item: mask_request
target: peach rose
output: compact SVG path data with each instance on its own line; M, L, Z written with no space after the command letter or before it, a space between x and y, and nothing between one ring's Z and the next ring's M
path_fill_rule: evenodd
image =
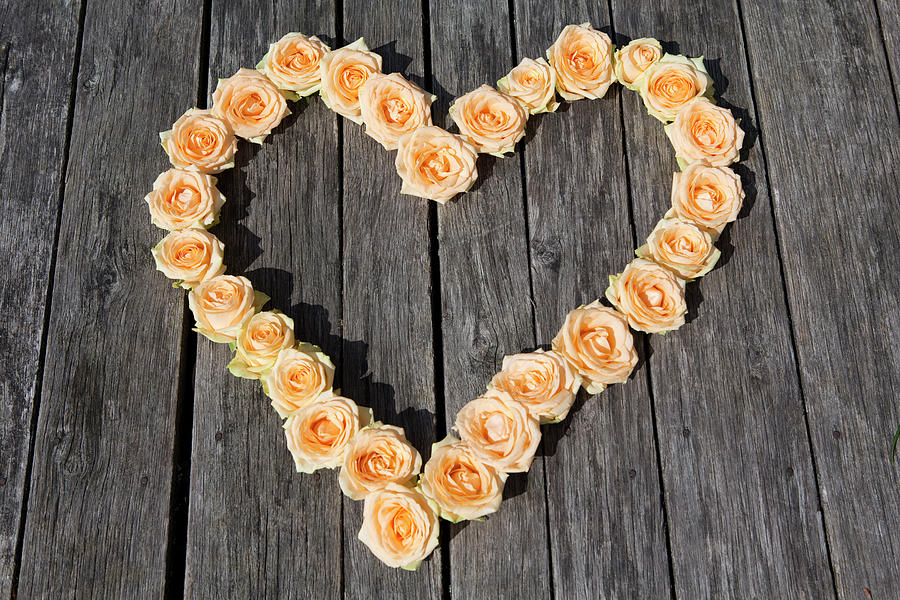
M477 178L476 160L477 156L475 149L459 137L435 126L423 126L405 135L399 140L395 166L403 182L400 192L406 194L428 199L444 204L455 195L467 191L474 183Z
M230 78L219 80L217 87L212 96L214 113L229 122L233 129L235 135L261 145L263 141L289 112L286 99L296 99L295 95L286 93L278 89L275 84L260 72L252 69L241 68Z
M691 164L704 162L713 166L726 166L738 160L744 137L744 131L739 127L730 110L717 106L705 98L697 98L686 105L680 110L673 122L665 126L665 131L675 150L679 165L683 168Z
M436 510L432 503L417 490L391 483L366 497L364 505L363 521L358 537L376 557L390 567L400 567L407 570L416 570L421 563L438 546L439 524Z
M214 174L233 167L236 148L236 141L233 130L228 122L217 116L210 110L204 110L193 108L185 112L173 125L172 129L160 133L161 143L169 157L171 163L177 168L189 170L197 170L203 173Z
M216 180L211 176L195 171L188 171L172 168L160 174L154 182L152 191L145 197L151 214L151 222L162 229L177 231L193 227L198 228L208 228L218 222L218 214L226 199L215 187Z
M501 371L494 376L489 385L509 393L512 398L522 404L534 418L538 419L540 423L551 423L563 420L569 412L581 383L581 377L573 372L562 356L555 351L536 350L535 352L504 356Z
M562 355L584 380L588 393L595 394L599 393L609 384L626 382L637 363L638 357L634 348L633 339L624 316L618 312L602 305L597 300L571 311L567 316L561 328L552 341L552 348Z
M684 293L685 283L665 268L651 261L639 258L628 264L623 272L616 276L610 276L610 284L606 291L606 296L626 317L631 328L649 333L663 333L677 329L684 324L687 308Z
M554 43L546 52L550 64L556 72L557 80L556 87L563 98L569 102L586 98L595 99L603 97L615 78L612 61L613 47L610 39L607 35L592 28L589 22L579 25L569 25L564 28Z
M260 312L252 316L238 334L235 346L235 356L228 366L229 371L236 376L251 379L259 379L263 372L274 365L281 350L294 346L295 340L293 319L276 310Z
M334 468L340 466L344 451L352 437L371 420L371 410L358 407L352 400L326 392L314 401L302 407L299 411L287 418L284 425L287 444L298 472L311 473L320 468Z
M487 153L501 157L506 153L513 152L515 144L524 136L528 114L517 101L487 85L482 86L456 99L448 113L459 129L460 135L475 147L478 152Z
M316 346L306 343L300 343L295 347L285 348L279 351L274 365L262 373L261 380L264 391L271 400L271 404L282 419L293 414L332 388L335 367L331 360Z
M457 414L455 427L461 438L478 458L502 472L524 472L529 469L541 438L541 433L538 420L529 414L525 406L515 401L509 393L496 388L490 388L480 397L467 403Z
M202 229L186 229L179 231L171 232L151 250L157 269L176 282L173 286L180 286L187 289L195 287L202 282L225 273L223 261L224 245L216 236Z
M220 275L203 282L191 290L188 296L189 306L196 320L194 331L202 334L214 342L222 343L234 341L243 324L269 300L268 296L254 291L251 282L243 276Z
M647 239L647 243L636 250L637 256L653 261L675 272L679 277L688 280L703 276L714 267L720 256L720 252L714 245L711 236L691 222L676 218L663 218L656 226Z
M736 220L745 197L740 178L734 171L725 167L713 167L701 164L687 166L682 172L676 172L673 179L671 216L675 216L692 221L702 227L713 231L718 234L723 230L726 224Z
M359 500L391 483L408 484L420 471L422 464L421 457L418 452L407 440L403 428L376 422L359 431L350 441L346 448L339 477L339 483L343 493L353 500Z
M322 59L320 65L321 88L320 93L325 104L335 112L353 121L358 124L362 123L359 93L361 87L372 75L381 71L383 57L369 50L362 37L349 45L327 53Z
M515 99L532 114L547 112L555 112L559 105L555 98L556 78L556 71L542 58L537 59L523 58L519 64L515 67L504 77L497 82L497 90Z
M614 59L614 69L616 78L622 85L631 90L638 90L637 80L646 72L648 68L660 60L662 53L662 47L658 40L651 38L640 38L632 41L615 52Z
M362 119L366 126L366 133L378 142L387 150L395 150L401 137L423 125L432 125L430 107L436 96L427 94L417 86L409 82L399 72L388 75L374 73L359 87L359 104Z
M501 505L503 488L507 477L507 473L499 473L492 467L484 463L473 454L466 443L448 435L444 440L433 445L431 457L425 465L419 484L421 492L436 503L441 517L453 522L477 519L497 511Z
M300 33L292 32L285 35L278 41L269 45L269 50L255 67L280 89L292 92L301 97L309 96L321 88L320 61L330 48L315 36L308 37Z
M663 58L648 68L639 85L640 95L649 114L664 122L672 121L683 107L696 98L703 97L711 98L713 91L712 81L703 64L703 58L691 58L666 54Z

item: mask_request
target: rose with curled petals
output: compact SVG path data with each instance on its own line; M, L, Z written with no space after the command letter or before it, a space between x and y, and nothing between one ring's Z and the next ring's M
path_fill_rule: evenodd
M300 33L293 32L285 35L275 43L270 44L269 49L256 67L280 89L295 93L302 98L308 96L319 90L321 86L320 61L330 48L315 36L308 37Z
M265 294L255 292L249 280L244 277L225 275L220 275L203 282L191 290L188 296L189 306L196 320L195 331L205 336L214 342L224 343L233 342L246 321L252 317L269 299Z
M295 341L293 320L278 310L260 312L252 316L238 334L235 345L235 356L228 366L229 371L235 376L251 379L259 379L263 372L274 365L281 350L294 346Z
M334 366L330 358L316 346L306 343L300 343L295 347L283 348L278 354L274 365L263 373L261 379L263 390L269 397L272 405L281 418L285 418L293 414L332 388L334 373Z
M145 198L150 210L152 223L158 227L171 231L177 231L189 228L207 228L217 223L220 210L226 199L215 186L216 181L213 177L196 171L188 171L172 168L159 175L154 182L152 190Z
M603 97L611 84L616 80L612 62L613 54L613 44L606 34L593 29L589 22L579 25L569 25L564 28L554 43L547 51L547 59L556 72L557 90L564 99L571 102L582 99L597 99Z
M339 482L343 493L353 500L359 500L391 483L407 485L419 472L423 463L418 452L407 440L403 429L398 427L376 422L359 431L351 440L345 451L339 478Z
M521 403L541 423L551 423L563 420L574 402L576 394L581 384L581 377L570 369L569 365L562 355L555 351L536 350L535 352L504 356L502 370L492 378L490 385L509 393L513 399Z
M217 87L212 96L214 113L228 122L237 136L260 145L272 131L290 112L287 106L287 99L296 99L295 95L282 91L264 75L257 70L241 68L231 77L219 80Z
M556 111L559 105L555 98L556 78L556 71L542 58L536 59L524 58L508 74L497 82L497 88L500 92L513 98L517 101L532 114Z
M711 97L713 93L713 83L703 64L703 58L690 58L666 54L665 56L649 68L641 79L638 89L648 113L663 122L671 121L686 104L699 97Z
M627 88L634 91L638 89L637 82L646 71L662 57L662 48L660 42L653 38L640 38L632 41L615 52L614 59L614 71L618 81Z
M365 497L363 513L363 521L358 537L376 557L390 567L398 567L408 570L415 570L428 555L438 546L439 522L436 509L431 502L417 490L391 483Z
M647 239L647 243L636 250L637 256L653 261L671 270L682 279L689 280L705 275L714 267L720 256L720 252L714 245L711 236L691 222L676 218L661 219Z
M478 152L491 154L500 157L507 153L513 152L515 144L524 136L528 114L517 101L487 85L482 86L456 99L448 113L459 129L460 135L476 148Z
M423 126L400 138L395 164L403 183L400 192L432 200L444 204L455 195L468 191L478 177L476 166L477 155L475 149L460 137L435 126Z
M666 217L672 216L693 222L703 228L718 234L723 230L727 223L733 222L739 214L745 194L742 188L740 177L731 169L724 167L713 167L702 164L695 164L687 167L683 171L674 173L671 198L672 207Z
M401 137L424 125L431 125L431 103L437 98L425 92L398 73L387 75L376 73L369 77L359 90L359 102L362 120L366 127L366 134L376 140L387 150L396 150Z
M225 273L223 261L224 245L217 237L203 229L185 229L170 233L158 244L151 251L158 269L171 279L177 280L173 285L189 289L197 286L202 282Z
M322 59L320 65L321 88L320 93L325 104L335 112L353 121L358 124L362 123L359 93L362 86L373 74L381 72L382 62L381 56L369 50L362 37L349 45L327 53Z
M663 333L677 329L684 324L687 308L684 293L685 282L660 265L648 260L637 258L627 265L624 271L616 276L610 276L610 284L606 291L606 298L626 316L629 324L632 328L649 333Z
M455 427L461 439L466 442L474 454L484 462L505 473L524 472L529 469L541 438L539 423L522 404L514 400L510 394L497 388L490 388L480 397L467 403L457 414Z
M193 108L184 113L173 125L171 130L160 133L161 143L174 167L187 170L195 170L208 174L215 174L233 167L236 148L236 139L230 124L212 111Z
M681 108L673 122L665 126L665 132L676 152L676 159L682 168L695 163L704 163L714 166L726 166L738 160L745 133L738 125L730 110L717 106L705 98L697 98Z
M298 472L311 473L321 468L334 468L340 466L344 452L349 442L360 429L371 421L371 409L363 409L347 398L326 392L314 401L307 404L294 414L287 418L283 426L288 447Z

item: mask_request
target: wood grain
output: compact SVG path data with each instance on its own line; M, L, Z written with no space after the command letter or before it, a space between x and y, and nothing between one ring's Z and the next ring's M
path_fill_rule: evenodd
M817 467L823 513L838 595L842 598L900 598L900 501L900 470L889 462L890 443L900 418L900 318L893 291L900 288L900 205L896 200L900 181L900 124L873 3L834 4L820 1L762 3L742 0L748 51L767 163L810 432ZM779 56L797 56L815 43L820 49L803 60L773 60L772 47L779 46Z
M5 216L0 222L0 254L7 266L0 281L0 354L3 358L3 376L0 382L0 598L11 594L16 544L21 524L33 413L40 375L40 359L59 208L66 165L67 131L80 11L77 3L59 7L53 2L5 3L0 8L0 190ZM44 65L39 71L30 68L33 64ZM39 15L52 11L47 19Z
M339 598L341 589L341 501L335 472L326 470L314 475L296 474L279 419L257 381L233 378L224 368L232 356L227 347L199 338L197 355L185 596L192 598ZM226 244L227 272L246 275L256 287L273 297L269 307L281 310L294 319L297 339L317 344L339 364L341 349L339 326L341 307L340 220L339 211L340 165L333 159L339 150L336 116L316 97L291 104L292 113L260 147L241 141L237 168L221 176L221 188L228 199L216 232ZM219 77L228 77L240 67L254 67L271 43L292 30L334 38L335 16L333 3L270 5L249 0L212 2L209 72L210 95Z
M898 106L898 111L900 111L900 66L900 12L895 0L876 0L877 16L881 30L884 47L887 57L890 77L894 90L894 99Z
M163 234L150 224L143 197L166 162L154 133L167 125L175 111L191 104L195 96L201 2L151 1L124 12L112 4L94 3L87 6L71 140L72 151L67 173L41 399L18 592L18 597L71 597L144 598L163 594L182 323L182 299L154 269L149 250Z
M555 450L545 457L555 598L666 598L670 588L665 533L647 372L640 368L626 386L618 385L595 397L580 397L581 406L563 424L545 427L545 451L549 442ZM614 85L603 100L573 102L559 112L534 119L528 128L533 137L523 151L530 230L530 251L539 344L550 342L570 310L604 295L608 274L618 272L632 257L633 242L619 105L619 89ZM533 0L515 2L519 56L542 57L565 25L589 21L599 28L606 28L610 18L605 4L580 2L561 7Z

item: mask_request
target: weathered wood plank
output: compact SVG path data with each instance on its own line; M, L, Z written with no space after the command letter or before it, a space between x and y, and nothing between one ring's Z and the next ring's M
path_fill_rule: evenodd
M152 1L135 5L129 13L112 4L88 3L71 138L72 153L68 165L42 389L18 593L19 597L82 597L141 598L163 594L183 309L180 296L165 293L166 283L155 273L149 250L163 234L151 225L142 198L165 163L156 133L174 111L192 102L196 94L197 43L201 22L201 2ZM26 68L38 65L31 57ZM57 81L42 83L53 88Z
M296 474L277 415L257 382L233 378L224 368L232 356L226 347L198 339L185 594L189 598L339 598L341 587L341 505L336 473L327 470L313 475ZM257 288L272 296L270 305L294 318L297 338L317 344L337 362L341 351L338 322L341 312L341 287L339 193L340 169L334 158L339 149L336 117L315 97L291 105L292 113L261 147L241 141L237 168L220 177L227 200L217 232L226 245L227 272L247 275ZM333 38L335 30L335 10L332 2L309 4L216 1L212 3L208 92L212 94L218 77L228 77L240 67L253 67L273 42L291 30Z
M896 102L900 96L900 63L900 11L893 0L875 0L883 39L894 89L894 98ZM900 103L897 108L900 110Z
M534 346L534 338L521 177L521 156L517 154L500 160L484 155L477 163L481 180L476 189L437 209L442 303L442 327L447 425L451 426L460 407L479 394L501 365L502 357ZM450 596L461 598L549 598L550 584L543 460L537 459L527 475L512 476L507 484L502 510L485 522L451 526L450 555ZM513 65L508 2L485 2L476 10L462 1L431 2L430 11L431 50L434 87L440 98L437 117L439 125L453 125L445 111L454 99L485 83L493 85Z
M344 193L343 197L344 233L344 339L342 366L344 392L373 409L377 419L404 427L409 438L426 460L435 437L435 389L430 274L428 201L399 194L400 184L394 165L395 152L387 152L365 133L362 126L343 120ZM364 35L369 46L383 56L383 72L401 72L421 86L424 57L421 1L416 0L344 3L344 38L348 43ZM346 598L441 598L441 557L440 549L414 573L389 569L379 562L356 537L362 521L362 503L344 499L344 558Z
M801 380L818 475L822 507L838 597L900 598L900 503L897 499L900 470L889 462L890 443L900 418L900 318L894 291L900 288L900 203L896 202L900 179L900 124L873 3L742 1L743 17L785 273ZM807 57L801 60L772 60L775 46L780 57Z
M545 427L545 431L556 452L545 458L555 598L664 598L670 589L664 524L647 371L639 371L627 385L613 386L600 396L589 398L564 424ZM530 126L534 134L524 151L538 342L549 343L571 309L601 297L609 275L631 260L633 244L617 86L602 100L574 102L561 112L536 119ZM565 25L590 21L597 28L606 28L610 20L606 4L583 2L553 7L537 0L520 0L515 3L516 29L520 56L541 57Z
M57 3L13 1L0 5L0 196L3 200L5 218L0 221L0 252L6 267L0 286L0 350L3 358L3 377L0 383L0 597L10 596L23 506L34 403L40 376L40 358L62 183L66 166L67 129L76 52L80 8L77 3L57 7ZM49 18L39 16L49 11Z
M613 0L615 28L630 38L648 35L670 42L665 50L706 57L720 103L733 106L748 133L746 159L737 167L748 195L742 217L718 241L724 257L716 270L688 288L690 311L698 317L674 334L649 338L654 353L650 363L669 525L675 591L678 597L829 597L833 592L818 506L813 467L797 377L761 149L754 133L756 124L737 7L714 1L695 2L684 18L672 19L670 10L651 1L626 2ZM631 186L637 235L640 244L669 206L672 174L678 168L661 123L647 114L637 93L627 93L623 98ZM707 567L698 570L697 555L707 558Z

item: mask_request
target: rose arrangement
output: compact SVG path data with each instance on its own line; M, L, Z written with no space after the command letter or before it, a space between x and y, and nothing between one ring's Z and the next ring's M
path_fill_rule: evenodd
M738 159L745 135L729 110L714 105L712 82L700 58L667 55L656 39L640 38L616 50L608 36L587 24L566 26L543 58L525 58L493 87L484 85L456 99L449 111L458 134L431 125L431 103L435 98L397 73L381 74L382 60L361 39L334 51L316 37L291 32L272 44L255 70L243 69L218 83L210 110L191 108L159 137L173 167L158 176L146 198L153 224L170 232L151 252L159 270L186 290L198 332L215 342L228 343L235 354L227 368L236 376L258 380L282 420L288 449L299 473L338 467L340 488L348 497L365 502L359 538L386 565L414 570L438 545L439 518L451 521L480 519L499 510L507 474L528 471L541 439L541 425L565 420L580 388L595 395L611 384L627 382L638 361L632 330L661 334L677 329L686 321L685 283L711 271L720 255L714 241L738 215L744 196L739 176L727 167ZM529 115L557 110L557 94L567 101L601 98L614 81L639 93L649 114L663 122L682 171L674 173L670 209L621 273L611 277L605 295L611 307L596 300L570 311L548 349L507 356L484 393L461 408L453 425L456 433L433 445L427 462L407 440L402 428L376 421L371 411L333 389L335 365L318 347L295 339L293 320L276 310L260 311L269 298L254 290L248 278L225 274L222 242L209 232L225 200L212 176L234 166L237 138L260 144L289 112L288 103L318 92L332 110L365 127L365 132L387 150L397 150L395 165L402 182L400 192L444 203L469 189L478 177L476 162L479 152L504 157L523 137Z

